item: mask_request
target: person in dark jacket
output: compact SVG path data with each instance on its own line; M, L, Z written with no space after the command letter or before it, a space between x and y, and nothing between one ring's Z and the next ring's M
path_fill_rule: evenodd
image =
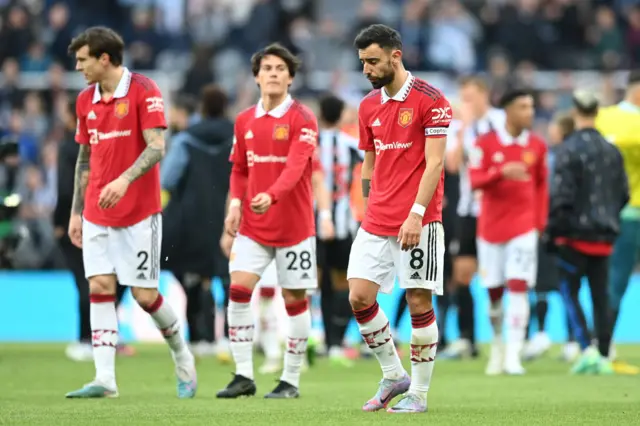
M65 133L58 150L57 193L57 202L53 217L54 227L54 232L68 268L72 274L78 291L79 331L79 341L68 346L66 350L66 356L76 361L89 361L93 359L91 341L89 284L85 276L82 254L82 250L72 244L67 231L70 218L74 186L75 167L79 149L79 144L75 142L75 136L77 119L76 115L75 96L72 101L68 103L65 113ZM135 352L133 348L125 345L118 345L118 353L126 355L131 355ZM119 304L127 287L117 285L117 303Z
M607 141L594 127L598 109L598 100L591 92L578 90L573 95L574 108L573 112L576 131L559 146L555 153L555 164L552 181L549 217L546 240L551 243L557 250L561 291L576 338L583 352L571 371L577 374L612 374L613 370L608 354L612 334L609 311L608 288L609 257L613 249L613 244L620 230L620 212L629 200L629 188L621 154L615 146ZM594 320L599 349L591 348L591 336L578 297L582 277L587 276L591 292Z
M211 289L212 277L221 277L224 286L229 284L228 264L218 244L222 234L231 165L229 159L233 141L233 123L225 117L227 98L223 91L215 85L204 86L201 94L200 119L173 137L169 150L161 166L161 184L167 205L164 210L162 259L164 268L170 270L182 285L187 297L187 320L189 328L189 338L196 356L212 355L215 349L214 342L215 305Z

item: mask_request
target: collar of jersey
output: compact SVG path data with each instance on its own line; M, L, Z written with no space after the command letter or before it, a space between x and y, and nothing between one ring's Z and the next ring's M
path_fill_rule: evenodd
M384 86L381 91L381 103L384 104L391 99L400 102L404 102L408 96L415 79L410 72L407 72L407 77L401 89L392 97L388 95Z
M113 98L124 98L128 93L131 81L131 72L125 67L121 78L113 94ZM99 102L102 98L98 82L96 83L93 96L92 103L95 104Z
M255 117L258 118L268 115L277 118L282 118L287 112L293 103L292 95L287 95L284 101L279 105L271 110L267 112L264 108L262 100L259 101L256 107L255 112Z
M524 146L527 144L530 132L528 130L524 130L519 136L515 138L506 131L506 129L500 129L497 131L499 139L502 144L507 146L516 143L522 146Z
M640 113L640 107L635 105L630 102L626 101L623 101L618 104L619 109L626 112L635 113Z

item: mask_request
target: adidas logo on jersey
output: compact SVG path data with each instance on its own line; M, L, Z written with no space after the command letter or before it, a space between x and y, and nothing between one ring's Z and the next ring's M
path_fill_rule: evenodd
M306 272L302 274L301 279L309 279L311 278L308 273L306 273Z
M410 277L410 279L415 280L420 280L421 278L420 274L417 271L413 273Z
M141 280L145 280L147 279L144 273L141 272L136 278L137 279Z
M245 134L244 138L247 139L252 139L254 136L251 130L250 130Z
M377 119L372 123L371 127L376 127L381 126L381 122L380 122L379 118L375 118Z
M90 111L87 117L88 120L93 120L97 119L97 117L96 113L92 110L93 111Z

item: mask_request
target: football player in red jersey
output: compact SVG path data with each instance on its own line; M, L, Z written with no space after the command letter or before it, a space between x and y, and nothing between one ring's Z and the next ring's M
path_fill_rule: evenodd
M363 192L366 206L365 217L352 246L348 269L350 300L362 336L377 358L383 371L383 379L375 396L362 407L366 412L384 409L395 396L407 393L389 412L402 413L423 412L427 411L427 394L432 374L438 339L438 330L432 303L432 294L443 295L444 232L442 225L442 211L444 172L443 167L447 130L451 120L451 105L440 91L406 71L402 62L402 44L398 31L383 25L373 25L362 30L355 40L364 73L375 89L361 101L359 112L359 148L366 151L362 168ZM392 289L397 275L401 287L405 289L412 322L411 349L412 379L404 370L393 342L388 319L376 301L378 290L388 294Z
M545 141L530 133L534 115L534 99L527 91L513 91L506 94L501 102L506 114L506 123L503 128L499 128L479 137L469 156L469 172L472 189L482 191L477 230L478 259L482 285L488 288L491 302L490 315L494 333L494 339L486 372L489 376L504 373L518 375L525 373L521 363L521 353L524 343L530 308L527 289L535 284L537 268L537 252L539 233L545 229L549 202ZM506 349L502 349L502 297L505 284L509 292L509 301L506 312L507 324Z
M114 397L118 395L115 376L115 358L118 330L115 300L117 282L131 287L133 296L141 307L150 314L170 347L175 364L180 398L192 398L197 386L194 359L180 333L178 319L174 311L158 291L160 267L161 217L159 162L163 156L165 144L163 134L166 126L162 96L155 82L122 66L124 44L121 37L112 30L104 27L91 27L71 41L69 51L76 56L76 69L84 74L90 86L79 94L76 105L77 115L76 140L80 145L75 174L75 185L68 233L73 243L82 248L85 271L90 287L90 318L96 379L77 391L66 394L70 398Z
M252 357L254 320L250 305L252 292L267 266L275 259L279 282L289 319L284 368L279 384L266 398L298 398L299 379L311 326L311 316L306 295L308 290L317 288L314 209L311 184L312 160L317 144L317 120L311 111L288 94L299 65L297 58L285 48L277 44L273 44L255 53L251 60L252 70L261 93L259 103L240 113L236 119L234 146L231 155L232 166L229 210L225 223L226 231L235 237L230 256L231 287L228 313L230 349L236 365L236 374L226 388L218 392L217 398L231 398L256 394Z

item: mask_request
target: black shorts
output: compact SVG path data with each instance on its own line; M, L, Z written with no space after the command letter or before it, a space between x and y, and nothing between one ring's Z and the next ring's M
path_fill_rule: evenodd
M550 292L559 290L559 278L557 262L557 256L548 252L544 244L538 244L538 260L535 292Z
M476 233L477 229L477 218L473 216L460 216L458 219L456 236L458 241L458 249L457 256L466 256L477 257Z
M348 237L343 239L336 239L328 241L322 241L318 240L317 245L317 264L320 269L333 270L346 271L348 267L350 251L353 241L351 237Z

